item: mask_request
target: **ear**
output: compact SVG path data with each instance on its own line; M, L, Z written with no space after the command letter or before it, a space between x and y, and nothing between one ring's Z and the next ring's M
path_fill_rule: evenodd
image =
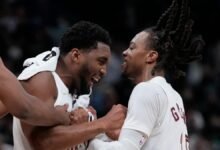
M79 49L77 48L73 48L72 50L71 48L70 54L71 58L71 62L72 61L76 63L78 63L81 56L81 53Z
M146 63L150 64L156 62L158 58L158 52L154 50L150 50L146 55L145 60Z

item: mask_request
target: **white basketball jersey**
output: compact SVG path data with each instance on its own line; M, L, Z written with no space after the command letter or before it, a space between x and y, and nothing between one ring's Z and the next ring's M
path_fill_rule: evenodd
M150 83L155 85L162 89L167 97L168 103L166 111L164 111L163 119L162 120L153 130L150 136L145 144L143 145L142 150L189 150L189 142L187 129L186 124L185 112L183 102L181 96L172 88L170 84L168 84L164 78L160 77L156 77L149 81Z
M40 72L46 71L50 71L53 75L56 85L58 93L57 98L54 104L54 106L68 104L68 110L69 112L74 109L78 107L88 107L90 100L91 88L89 94L82 95L77 99L76 100L76 96L72 96L69 92L69 90L63 82L55 71L60 53L60 51L58 47L53 47L52 50L44 52L40 54L35 57L26 59L23 65L25 67L26 67L19 76L18 79L21 80L27 80L35 75ZM13 119L13 128L14 148L16 150L31 150L31 147L22 130L20 120L15 117ZM82 150L86 149L86 147L84 143L83 143L76 146L76 149ZM91 120L88 121L91 121L94 119L92 115L90 115ZM75 149L74 147L66 149L68 150L71 149L69 150Z
M56 72L52 72L54 79L56 83L58 93L56 101L55 100L54 106L68 104L68 111L71 111L72 109L73 97L69 94L69 90L68 89L57 74ZM13 134L14 146L14 150L32 150L32 149L26 137L25 136L21 127L21 124L19 119L15 117L13 117Z

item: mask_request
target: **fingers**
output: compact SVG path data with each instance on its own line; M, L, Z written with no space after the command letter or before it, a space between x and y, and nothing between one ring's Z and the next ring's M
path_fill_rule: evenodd
M92 120L96 119L96 110L92 107L91 106L87 108L78 108L72 111L68 114L68 118L70 119L70 124L77 124L85 122L88 122L88 120L92 121ZM57 111L60 111L62 113L66 112L67 114L68 110L68 106L70 105L67 104L62 105L64 106L57 106L55 107Z
M56 109L62 111L67 112L68 110L69 105L67 104L62 105L64 106L57 105L59 106L55 106Z
M106 128L107 131L118 129L120 129L122 126L124 122L126 116L127 110L127 108L122 105L118 104L119 105L114 105L111 110L107 113L107 115L103 117L104 119L104 124Z
M70 120L69 114L68 111L68 104L66 104L62 106L58 105L60 106L55 106L56 111L58 111L60 116L62 116L59 118L62 118L61 122L62 120L61 124L68 125L69 125L71 121Z
M97 118L97 113L95 109L91 106L90 106L87 108L89 112L91 112L95 119Z
M67 113L69 105L68 104L64 104L63 108Z
M113 106L111 110L114 112L115 110L115 113L119 113L120 115L124 115L124 118L126 116L127 112L127 107L124 106L120 104L116 104L118 105L113 105Z
M89 117L88 113L85 109L81 108L78 108L76 109L70 113L70 117L72 125L73 124L77 124L85 122L88 122L88 117Z

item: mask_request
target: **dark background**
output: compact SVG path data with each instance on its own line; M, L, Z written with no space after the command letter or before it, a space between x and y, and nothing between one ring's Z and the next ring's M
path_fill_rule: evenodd
M91 1L81 0L80 1L72 0L0 0L0 54L9 69L14 73L18 75L22 69L22 63L27 57L32 57L41 52L51 49L52 46L57 46L60 38L66 29L79 20L86 20L94 22L106 28L111 34L113 41L112 51L113 55L109 69L109 73L100 85L96 86L92 96L92 104L97 110L99 116L104 115L110 108L112 104L119 103L126 105L133 85L120 75L121 52L128 47L129 42L134 35L142 29L148 26L154 25L159 17L171 3L171 0L116 0L95 0ZM191 150L220 150L220 144L220 81L219 77L220 47L220 0L191 0L192 16L195 22L193 32L202 34L205 41L206 45L203 51L203 59L186 67L187 76L176 81L172 81L173 85L180 93L183 97L188 121L187 123L191 140ZM11 132L11 116L9 115L0 121L0 136L3 143L13 144Z

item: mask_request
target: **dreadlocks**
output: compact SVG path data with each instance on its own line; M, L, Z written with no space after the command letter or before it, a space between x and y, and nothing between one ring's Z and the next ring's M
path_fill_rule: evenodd
M179 66L186 64L201 57L200 52L204 45L204 41L203 41L201 36L193 36L192 33L193 20L190 17L190 9L188 0L173 0L169 8L162 14L157 23L155 27L145 29L145 31L150 33L151 47L152 48L158 51L159 55L157 62L157 64L152 72L153 75L156 70L163 69L167 72L173 73L173 76L177 77L182 76L184 72L179 69Z

